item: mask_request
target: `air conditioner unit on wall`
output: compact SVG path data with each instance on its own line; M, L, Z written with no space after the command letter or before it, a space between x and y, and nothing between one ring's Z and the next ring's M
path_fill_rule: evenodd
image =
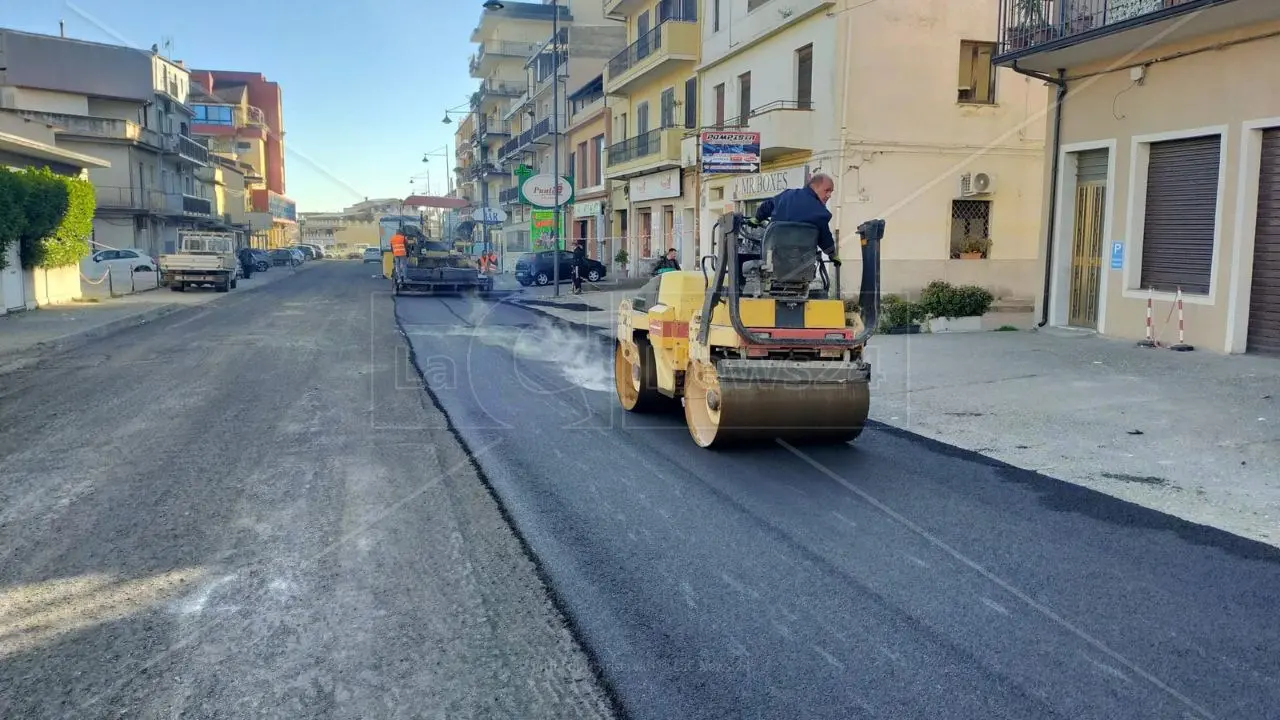
M988 195L994 192L994 178L991 174L983 172L963 173L960 178L958 196L965 197Z

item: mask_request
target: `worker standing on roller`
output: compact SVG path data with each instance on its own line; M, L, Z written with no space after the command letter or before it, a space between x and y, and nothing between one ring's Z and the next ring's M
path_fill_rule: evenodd
M750 224L758 226L766 221L806 223L817 227L819 231L817 245L830 259L837 268L842 264L837 256L833 235L829 225L833 214L825 207L834 191L834 179L825 173L815 173L804 187L788 189L765 201L758 208ZM761 259L760 255L739 255L742 263Z

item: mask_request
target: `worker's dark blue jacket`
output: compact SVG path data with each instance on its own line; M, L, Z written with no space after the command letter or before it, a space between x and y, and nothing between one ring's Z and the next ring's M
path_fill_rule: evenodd
M819 230L818 246L830 257L835 258L835 242L829 226L832 215L812 188L806 186L799 188L789 189L762 203L755 214L756 221L792 222L805 223L816 226Z

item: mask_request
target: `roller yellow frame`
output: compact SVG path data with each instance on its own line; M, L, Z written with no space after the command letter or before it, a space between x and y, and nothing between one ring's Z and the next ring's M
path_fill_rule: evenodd
M717 256L703 258L702 269L664 272L619 305L615 354L615 388L620 405L629 412L647 413L682 407L694 443L706 448L779 439L797 443L850 441L860 436L869 412L870 365L864 357L865 345L875 327L879 304L879 244L884 232L884 220L871 220L858 228L863 262L858 314L846 312L836 271L834 285L816 253L816 229L791 223L772 223L760 240L759 285L752 293L745 286L739 247L750 233L743 215L724 215L716 225ZM821 291L809 287L816 266L824 281ZM714 277L705 270L710 260L715 262Z

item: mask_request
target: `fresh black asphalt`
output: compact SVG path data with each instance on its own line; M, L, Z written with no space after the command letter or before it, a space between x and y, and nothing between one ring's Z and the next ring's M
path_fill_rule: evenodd
M640 418L620 412L611 387L611 348L597 336L552 326L534 311L502 302L413 296L396 301L397 315L433 395L471 450L625 714L634 718L1033 719L1202 718L1273 720L1280 716L1280 551L886 427L871 427L854 445L813 450L774 446L734 453L696 449L679 416Z

